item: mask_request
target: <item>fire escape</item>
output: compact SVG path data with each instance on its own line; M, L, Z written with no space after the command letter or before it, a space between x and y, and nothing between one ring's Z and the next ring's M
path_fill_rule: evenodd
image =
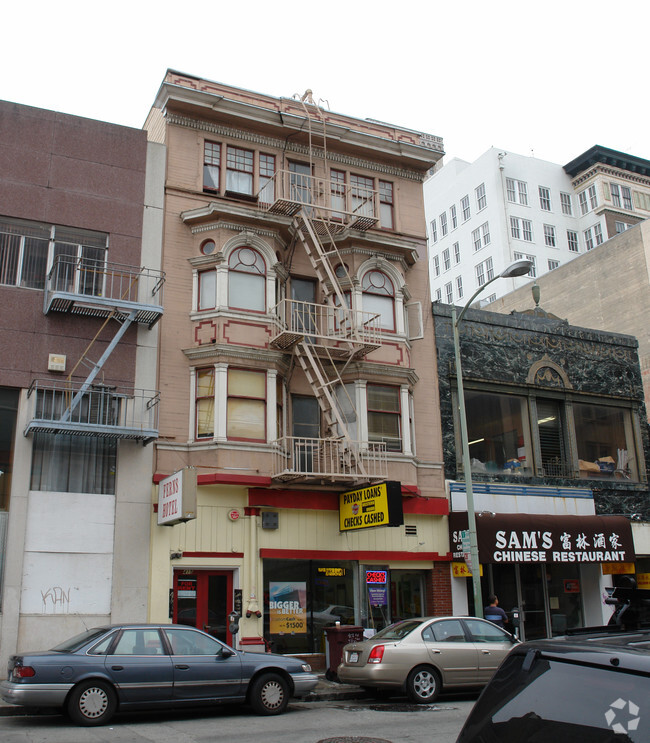
M104 385L95 381L106 362L133 323L152 328L162 315L162 291L164 276L161 271L59 255L46 278L43 310L46 315L54 312L102 319L102 324L78 361L65 379L34 380L29 388L30 414L24 435L36 432L99 436L107 438L140 440L145 444L158 437L158 391ZM98 359L91 360L92 350L104 328L115 322L118 326L114 335ZM83 367L88 371L83 383L73 377Z
M351 280L337 247L335 237L349 229L366 231L377 223L378 193L372 189L313 176L314 136L322 137L322 158L327 162L327 141L325 117L319 106L314 104L309 90L301 100L308 125L310 161L309 174L287 170L279 171L259 194L258 205L270 213L292 217L293 238L305 251L324 294L324 304L284 299L277 305L278 331L271 341L271 346L293 356L292 360L302 368L323 414L326 436L321 438L286 436L275 442L273 476L279 482L319 480L323 482L361 484L385 479L388 473L385 442L357 440L352 431L359 418L353 398L348 393L343 376L349 365L381 346L379 315L351 309L342 286L351 286Z

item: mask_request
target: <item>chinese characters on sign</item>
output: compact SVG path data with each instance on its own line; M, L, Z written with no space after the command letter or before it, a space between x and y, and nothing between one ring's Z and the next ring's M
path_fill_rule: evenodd
M609 516L558 516L535 514L490 514L477 518L477 533L480 561L487 563L619 563L634 561L634 548L629 521L623 517ZM467 521L466 513L450 514L450 534L454 559L463 559L465 551L462 537Z

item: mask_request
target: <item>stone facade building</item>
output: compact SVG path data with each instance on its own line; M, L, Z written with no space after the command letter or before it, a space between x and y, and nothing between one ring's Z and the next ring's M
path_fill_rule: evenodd
M459 327L471 467L484 597L495 592L503 609L521 608L524 612L523 635L530 638L562 633L566 628L605 623L611 610L604 606L601 597L619 573L636 573L642 581L650 579L650 562L641 550L636 549L632 526L650 515L646 469L650 453L636 339L630 336L578 327L539 309L507 315L468 309ZM457 412L457 392L450 305L433 303L438 368L445 474L450 491L450 530L454 555L452 587L455 612L473 611L458 533L467 527L465 475Z

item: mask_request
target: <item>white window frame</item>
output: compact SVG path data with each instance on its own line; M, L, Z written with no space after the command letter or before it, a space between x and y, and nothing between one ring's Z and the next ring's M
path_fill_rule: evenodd
M572 203L572 199L571 194L564 192L560 192L560 196L562 213L569 216L573 215Z
M556 234L555 227L552 225L544 224L543 227L544 233L545 245L549 247L556 247Z
M577 231L567 229L567 242L569 251L574 252L579 252L579 236Z
M460 205L461 203L461 208L463 215L463 222L468 221L471 217L471 211L470 204L469 195L465 195L461 200Z
M485 184L481 183L475 190L476 199L477 205L477 211L480 211L487 207L487 202Z
M457 228L458 224L457 209L455 203L449 207L451 226L452 230Z
M540 204L540 208L544 211L551 211L551 193L549 187L539 186L538 189Z
M512 203L528 206L527 182L526 182L511 178L506 178L507 200Z

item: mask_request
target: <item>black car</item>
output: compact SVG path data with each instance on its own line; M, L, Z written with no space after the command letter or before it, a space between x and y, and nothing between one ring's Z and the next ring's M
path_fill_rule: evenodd
M9 659L7 679L0 684L0 695L4 701L18 705L63 708L75 722L81 725L101 725L109 721L116 711L248 702L257 713L266 715L279 714L285 710L291 696L303 696L316 686L318 679L301 659L273 654L238 651L201 630L178 625L131 624L99 627L87 631L47 651L14 655Z
M457 743L645 743L650 742L650 630L645 621L650 599L647 592L630 585L617 588L608 602L616 606L611 625L581 630L567 636L528 642L515 646L503 662L477 701L457 739Z

